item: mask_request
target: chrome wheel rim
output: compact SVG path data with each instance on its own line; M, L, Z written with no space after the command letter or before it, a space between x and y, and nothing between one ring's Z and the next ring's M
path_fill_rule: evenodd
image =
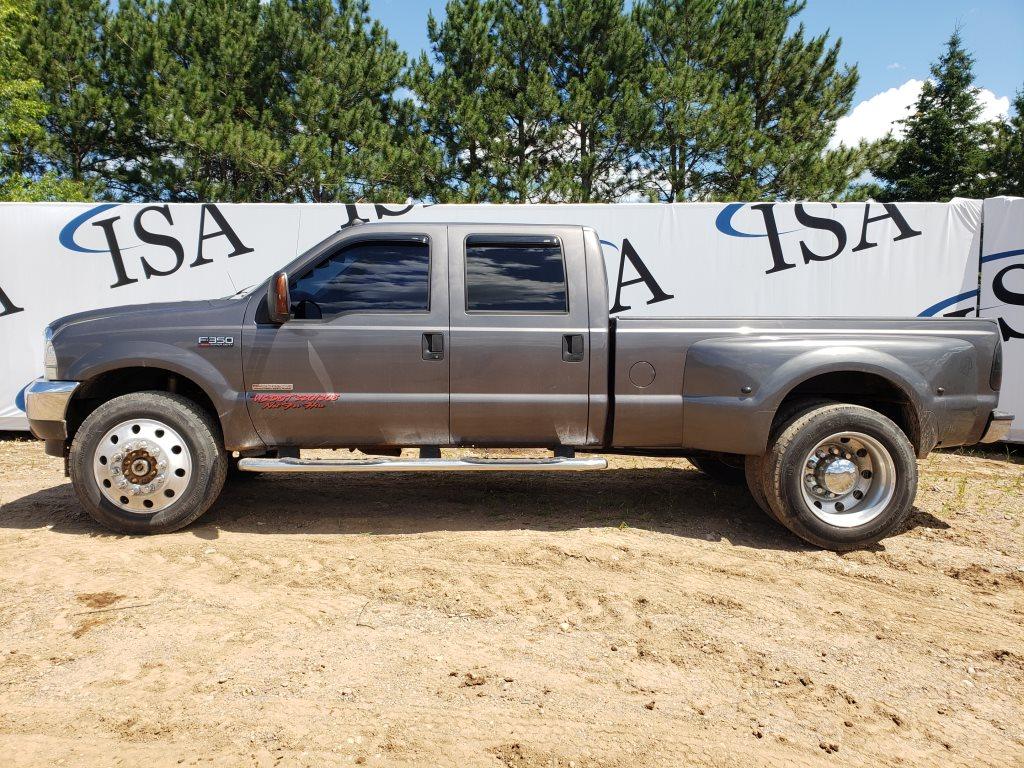
M801 469L801 493L804 502L810 512L825 523L838 527L849 528L865 524L879 516L891 501L896 489L896 472L895 463L890 453L880 441L866 434L858 432L839 432L822 439L805 457Z
M135 514L150 515L169 507L183 494L191 480L193 461L188 445L174 428L155 419L134 419L119 423L105 434L94 451L93 460L94 476L101 494L117 508Z

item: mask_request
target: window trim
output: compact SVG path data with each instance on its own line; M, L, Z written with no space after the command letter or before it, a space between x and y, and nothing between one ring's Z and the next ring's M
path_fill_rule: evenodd
M388 242L426 244L428 251L427 291L427 309L405 310L369 310L365 309L347 310L336 314L328 318L291 318L288 323L304 323L321 325L328 324L339 318L354 315L430 315L432 310L432 298L434 254L432 237L426 233L408 233L398 234L382 232L378 233L366 233L344 240L321 256L308 262L294 278L289 275L289 282L296 281L308 275L320 265L331 259L344 249L362 244Z
M559 235L480 233L472 233L465 236L462 243L463 267L464 311L466 315L491 316L567 316L571 313L567 260L563 240ZM474 310L469 308L469 299L468 252L470 238L482 238L484 245L514 245L537 244L546 245L557 244L563 269L563 282L565 297L565 310Z

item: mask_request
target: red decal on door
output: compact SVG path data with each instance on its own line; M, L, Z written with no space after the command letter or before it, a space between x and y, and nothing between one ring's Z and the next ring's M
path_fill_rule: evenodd
M337 393L293 393L281 394L257 393L252 398L252 402L264 409L322 409L329 403L337 401L341 395Z

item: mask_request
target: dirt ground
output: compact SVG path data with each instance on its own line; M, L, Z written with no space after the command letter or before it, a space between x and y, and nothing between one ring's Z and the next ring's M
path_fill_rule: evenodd
M1024 464L972 456L939 453L923 463L918 505L908 530L869 551L840 555L809 549L760 513L743 490L714 485L683 460L613 459L609 472L547 475L272 476L231 481L215 508L189 530L157 537L129 538L106 534L80 511L60 466L33 441L0 440L0 752L6 765L170 765L647 766L784 764L789 765L1024 765Z

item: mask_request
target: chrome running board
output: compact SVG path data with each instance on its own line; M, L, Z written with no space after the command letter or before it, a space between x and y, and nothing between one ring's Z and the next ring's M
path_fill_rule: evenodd
M434 472L457 471L527 472L544 471L581 471L606 469L607 461L603 458L494 458L477 458L468 457L456 459L424 459L420 458L398 459L379 458L359 459L245 458L238 460L238 469L242 471L275 473L292 472Z

